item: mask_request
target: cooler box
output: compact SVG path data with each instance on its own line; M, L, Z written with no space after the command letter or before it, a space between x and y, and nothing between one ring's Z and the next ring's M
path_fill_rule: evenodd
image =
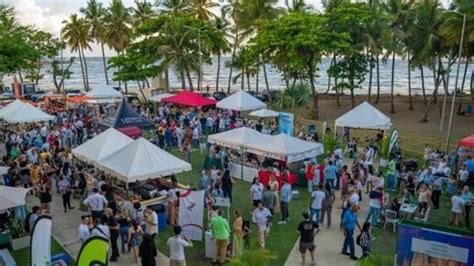
M166 209L165 205L161 204L158 204L151 207L156 211L158 218L158 227L159 231L163 231L166 230L167 224L167 216Z
M216 249L215 242L212 238L212 235L211 231L206 231L205 234L205 257L214 259L216 255L215 253Z

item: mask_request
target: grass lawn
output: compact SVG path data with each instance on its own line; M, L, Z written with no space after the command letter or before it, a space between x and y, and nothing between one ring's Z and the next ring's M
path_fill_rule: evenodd
M276 225L281 218L280 214L277 214L274 220L269 237L267 241L267 247L277 259L271 263L275 265L283 265L298 237L296 230L298 224L301 219L301 211L307 208L309 200L309 195L306 189L297 187L301 194L299 198L294 198L290 204L290 211L291 221L286 225ZM237 182L234 186L233 191L233 200L231 209L238 208L242 211L243 219L250 219L251 215L250 213L252 209L250 202L250 182L237 180ZM190 184L194 186L198 183L199 175L203 165L204 156L198 151L192 153L192 163L193 171L191 172L178 175L178 182L185 184ZM204 242L194 241L194 247L190 248L186 250L187 265L210 265L210 260L205 258L205 251ZM166 230L159 233L157 239L157 248L162 252L169 256L169 251L166 242L168 238L173 235L172 228L168 226ZM252 223L251 242L257 239L256 228ZM182 155L177 151L170 152L182 159ZM205 224L207 224L207 220L205 217ZM232 224L232 218L229 223Z
M16 251L11 251L11 255L15 260L18 266L29 266L30 264L30 247L29 247ZM51 254L53 255L61 253L66 253L66 252L52 236L51 241ZM70 265L75 265L75 262L73 258L71 258L69 266Z

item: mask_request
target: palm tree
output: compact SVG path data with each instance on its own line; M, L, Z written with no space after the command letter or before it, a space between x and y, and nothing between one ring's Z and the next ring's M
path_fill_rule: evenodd
M386 12L391 15L392 19L389 28L392 34L391 41L387 46L388 52L392 56L391 77L391 102L390 100L391 105L390 112L393 113L395 112L394 101L394 92L395 64L395 60L396 54L400 54L402 49L401 45L401 41L403 38L403 24L404 26L408 15L408 11L410 10L412 4L411 0L388 0L385 6Z
M189 11L190 0L164 0L158 4L160 11L161 11L165 13L169 13L175 15L177 15L181 13L185 13Z
M87 8L81 8L80 11L84 16L86 20L90 26L90 34L93 39L101 46L102 55L106 84L109 84L107 69L107 65L105 57L104 44L104 29L102 21L103 17L104 17L105 11L101 3L99 3L95 0L90 0L87 4Z
M232 53L231 60L228 64L229 68L229 75L228 80L227 93L230 93L230 89L232 80L233 69L235 64L233 62L235 58L237 50L240 40L240 31L241 31L244 18L243 19L241 0L229 0L229 4L223 7L223 13L229 17L229 21L232 21L234 26L232 28L233 37L232 48Z
M104 16L104 20L106 29L105 34L106 43L118 53L123 55L125 49L130 43L132 39L133 33L132 27L133 19L131 15L130 9L125 7L120 0L114 0ZM128 92L127 83L125 81L125 88L127 94Z
M155 15L155 11L153 9L153 4L145 0L143 2L138 0L135 0L135 8L131 9L133 10L133 22L134 20L133 26L136 28L144 24Z
M209 21L213 18L217 16L211 11L212 8L217 7L220 5L216 3L214 3L210 0L191 0L191 2L189 8L191 14L196 18L205 21Z
M232 37L229 33L230 29L230 24L226 17L225 10L221 10L221 17L214 17L213 24L218 34L222 36L221 41L213 42L212 53L217 56L217 67L216 80L215 91L217 92L219 88L220 69L221 61L221 56L222 54L230 51L230 44L228 40Z
M306 4L305 0L291 0L291 4L290 5L290 0L285 0L285 6L286 6L288 11L291 12L302 12L311 11L314 9L313 6Z
M83 77L84 88L87 92L89 88L87 73L87 66L85 60L84 53L84 49L88 49L91 50L89 43L93 41L90 35L90 26L84 18L79 18L77 14L72 14L69 19L69 21L65 20L61 23L64 25L61 31L62 37L70 47L72 52L78 52L80 61L82 75Z

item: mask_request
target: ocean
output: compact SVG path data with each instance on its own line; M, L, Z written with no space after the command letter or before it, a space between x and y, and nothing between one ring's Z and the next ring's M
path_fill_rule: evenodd
M408 94L408 72L407 61L403 59L396 59L395 64L395 70L394 89L396 94L404 95ZM87 61L89 77L89 83L92 88L97 85L105 83L105 78L102 61L102 57L87 57ZM391 75L391 60L384 62L380 59L380 87L381 93L390 93ZM66 89L83 89L83 84L81 70L78 58L77 57L70 70L73 72L70 79L65 82ZM321 63L318 66L318 76L316 79L316 84L318 92L325 92L327 89L327 70L330 65L330 58L323 58ZM217 59L213 57L213 64L209 65L204 65L203 72L203 88L209 85L211 91L214 91L217 71ZM267 73L270 89L280 90L285 88L285 84L281 74L274 68L270 65L267 65ZM219 82L219 88L226 90L227 88L229 69L225 67L226 62L230 61L230 57L223 57L221 60L221 66ZM411 70L412 90L412 94L422 95L421 86L421 77L419 69ZM44 78L38 82L41 89L51 90L54 88L52 77L47 68L43 68L41 73L45 74ZM425 87L428 94L434 89L433 74L431 70L425 67L424 69L425 83ZM181 88L181 82L172 69L170 72L170 86L173 88ZM465 91L468 92L470 83L471 72L474 71L474 67L471 63L468 67L468 72L465 84ZM368 73L365 80L362 84L362 89L356 90L356 94L366 94L368 91L368 80L369 74ZM454 87L457 64L452 67L450 82L450 90ZM265 83L262 69L260 69L259 82L259 91L265 90ZM376 93L376 72L374 67L372 86L372 93ZM458 84L458 89L461 85L463 72L465 65L461 64L460 74ZM239 79L236 83L231 85L232 89L236 90L241 88L241 83ZM132 89L138 88L137 82L130 81L127 86ZM255 90L256 83L255 77L251 77L251 90ZM4 84L11 84L11 77L4 77ZM108 69L109 81L113 76L114 69ZM193 81L194 88L197 88L197 79L194 74ZM237 75L239 71L234 69L233 74ZM245 80L245 90L247 90L247 80ZM118 85L118 82L112 81L112 84Z

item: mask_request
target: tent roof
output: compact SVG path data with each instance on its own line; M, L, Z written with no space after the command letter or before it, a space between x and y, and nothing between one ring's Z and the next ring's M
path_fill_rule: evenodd
M146 180L150 178L154 178L166 176L182 172L191 170L191 165L183 160L177 158L156 146L143 138L139 138L132 143L105 158L99 162L101 168L105 171L117 176L118 177L129 183L141 180Z
M392 124L390 118L367 102L365 101L353 109L336 119L335 124L339 127L361 128L385 130L390 128Z
M216 104L216 101L212 99L207 98L203 96L199 93L187 91L185 91L177 94L173 96L164 98L161 99L161 102L171 103L188 106L194 107L207 106L211 106Z
M99 161L112 154L129 144L133 142L133 139L113 128L110 128L88 141L73 149L72 152L75 156L84 161L95 164Z
M458 142L458 145L462 147L473 147L474 149L474 134L471 135L466 137L462 139Z
M27 123L53 120L55 117L46 113L40 109L33 106L20 100L16 100L0 110L0 118L10 123Z
M266 117L278 117L280 113L272 110L266 109L259 109L261 110L252 111L250 114L250 116L261 117L265 118Z
M324 153L324 148L322 144L314 142L305 141L295 137L290 136L286 134L278 134L280 135L273 136L269 139L258 143L253 145L249 150L254 153L281 160L285 160L290 163L314 157Z
M241 148L246 148L250 145L269 139L272 136L265 134L263 134L255 130L245 127L241 127L239 128L211 135L208 136L208 142L217 144L221 146L238 149Z
M19 206L25 205L26 203L25 198L30 189L20 188L18 187L0 186L0 210L3 210Z
M86 93L86 97L87 96L91 98L121 98L122 94L116 90L110 85L102 84L100 85L99 85L94 89Z
M113 117L108 117L98 123L106 127L123 128L129 127L148 128L154 126L150 121L143 117L138 114L130 105L125 97L124 97L119 107Z
M266 108L266 104L255 97L246 92L242 90L239 91L223 99L215 104L219 108L226 109L238 111L247 111L259 109Z
M149 97L148 100L154 102L161 102L162 99L165 98L174 96L174 94L166 93L159 93L161 94L157 94Z

